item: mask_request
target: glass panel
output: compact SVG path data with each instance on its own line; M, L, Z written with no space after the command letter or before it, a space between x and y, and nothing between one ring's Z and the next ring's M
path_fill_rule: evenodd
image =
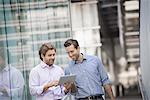
M57 57L55 63L63 68L67 62L67 59L63 59L68 55L64 54L65 50L64 49L63 44L66 39L71 37L70 33L71 29L70 22L69 5L68 0L54 0L50 1L40 0L0 0L0 46L5 49L3 49L5 56L8 60L6 60L8 65L12 65L8 68L14 67L13 68L16 72L13 77L10 70L5 81L7 82L3 82L3 77L6 74L0 73L0 100L32 100L36 99L34 97L30 95L28 83L29 76L30 70L40 62L38 52L39 48L41 44L47 42L51 42L57 49ZM2 90L3 84L4 83L8 86L9 90L17 87L19 87L15 90L8 91L7 95L5 95ZM7 98L7 99L3 98L3 94ZM18 77L18 80L14 78ZM1 64L1 59L0 62Z
M99 31L100 27L98 21L97 4L97 2L86 2L85 4L83 3L84 4L79 4L73 3L71 7L72 9L72 23L73 37L79 41L81 47L81 51L84 53L86 53L87 51L87 53L92 55L96 55L100 57L100 45L101 47L100 33Z
M12 44L7 44L11 42L8 42L7 40L7 36L6 38L5 36L6 40L4 40L0 41L0 100L22 100L24 88L24 80L22 72L21 73L21 68L19 68L19 66L12 65L14 64L12 63L21 57L17 56L15 58L11 58L13 57L12 52L8 47L14 47L10 45ZM14 44L12 43L14 46L15 42Z
M76 29L90 27L94 27L99 26L98 19L97 7L97 3L91 3L87 4L72 4L71 9L72 7L72 14L71 12L72 16L72 26L74 30Z

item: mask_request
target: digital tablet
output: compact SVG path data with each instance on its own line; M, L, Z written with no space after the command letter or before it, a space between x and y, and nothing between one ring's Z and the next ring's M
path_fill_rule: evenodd
M69 82L75 82L76 75L64 75L66 76L61 76L59 80L59 84L63 84Z

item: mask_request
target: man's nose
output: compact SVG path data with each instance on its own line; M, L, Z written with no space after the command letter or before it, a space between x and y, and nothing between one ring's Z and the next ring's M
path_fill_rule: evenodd
M55 59L55 56L51 56L52 59Z
M69 53L69 57L72 57L72 53Z

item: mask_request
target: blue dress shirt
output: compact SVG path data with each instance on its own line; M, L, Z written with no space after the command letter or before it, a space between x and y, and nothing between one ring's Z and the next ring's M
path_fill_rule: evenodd
M85 55L84 54L84 58L82 62L78 63L75 61L71 61L69 62L69 66L65 68L65 73L66 75L71 74L75 74L76 76L76 80L75 80L77 88L78 89L76 93L75 94L76 98L82 98L93 95L104 94L102 86L106 84L109 84L110 82L110 81L106 72L102 63L99 58L95 56Z

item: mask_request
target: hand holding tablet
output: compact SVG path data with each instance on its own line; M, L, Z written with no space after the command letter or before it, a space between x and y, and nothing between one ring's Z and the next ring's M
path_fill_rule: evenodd
M74 83L75 81L76 75L67 75L60 77L58 85L59 84L64 84L69 82L70 83Z

